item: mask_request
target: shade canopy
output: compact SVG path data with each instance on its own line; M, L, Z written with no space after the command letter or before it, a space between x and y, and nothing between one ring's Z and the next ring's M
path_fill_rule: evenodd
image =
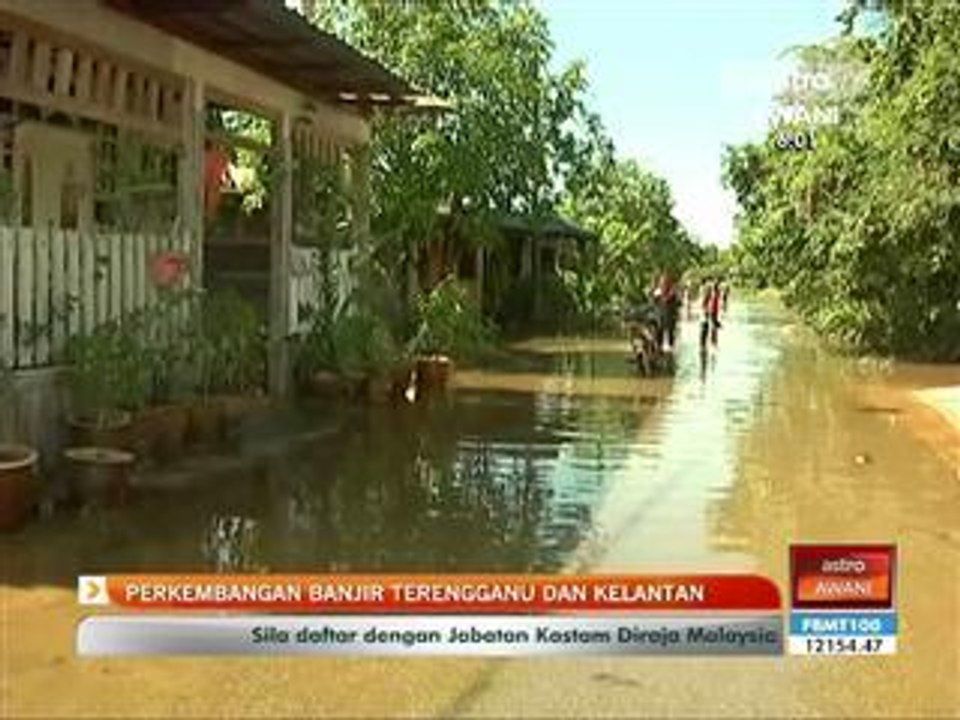
M599 236L558 215L539 216L527 215L505 215L498 218L497 225L502 232L549 237L571 238L582 241L596 241Z

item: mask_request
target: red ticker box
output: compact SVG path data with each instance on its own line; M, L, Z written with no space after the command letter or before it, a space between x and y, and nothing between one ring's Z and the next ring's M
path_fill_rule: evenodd
M889 609L893 607L896 563L896 545L815 545L791 545L791 580L792 608L845 609Z

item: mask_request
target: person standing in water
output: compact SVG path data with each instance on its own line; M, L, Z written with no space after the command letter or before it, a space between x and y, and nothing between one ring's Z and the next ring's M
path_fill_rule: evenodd
M667 273L663 273L661 277L654 295L659 310L658 314L660 318L658 340L659 348L664 349L665 344L667 350L672 351L675 345L680 306L681 302L677 288Z
M708 287L703 301L704 321L709 337L710 344L716 348L718 344L718 331L721 327L720 322L720 316L722 301L722 293L719 281L713 281ZM702 347L705 347L706 337L703 337ZM707 334L703 332L702 336Z

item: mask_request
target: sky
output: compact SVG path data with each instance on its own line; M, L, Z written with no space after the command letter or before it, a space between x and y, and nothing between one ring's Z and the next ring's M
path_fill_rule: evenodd
M678 218L703 242L726 246L732 241L735 202L719 181L722 146L763 137L770 112L772 96L790 75L790 60L782 52L793 46L818 41L836 34L841 29L834 19L843 6L842 0L534 0L549 18L559 64L583 58L591 85L590 104L600 114L622 157L633 157L671 182Z

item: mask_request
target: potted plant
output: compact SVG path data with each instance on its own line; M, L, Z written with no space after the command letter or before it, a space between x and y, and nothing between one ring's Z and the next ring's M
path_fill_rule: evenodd
M19 529L30 515L36 503L37 487L36 468L38 460L38 454L32 447L12 444L0 444L0 531L9 531Z
M333 320L327 313L313 306L305 306L303 310L307 329L299 334L294 339L295 373L298 387L303 393L319 397L341 397L349 394L347 382L338 372L333 334Z
M329 314L318 308L310 308L308 312L309 324L308 330L297 339L296 371L303 389L314 396L329 398L353 399L365 391L363 375L354 364L355 351L348 345L353 336L349 329L350 321L344 312Z
M467 360L482 352L489 344L494 332L467 290L451 275L442 281L431 291L418 297L416 312L416 331L410 343L411 352L416 358L417 390L425 394L445 390L453 373L455 360Z
M359 379L359 388L369 401L381 402L396 396L397 386L403 382L404 369L404 359L401 351L383 320L370 310L361 305L345 313L334 328L334 342L338 365L342 373Z
M102 324L89 333L71 338L67 348L72 407L68 422L71 432L71 443L75 446L94 446L130 449L134 443L131 429L133 418L132 409L138 409L144 405L149 381L148 368L144 362L141 340L135 326L135 318L130 317Z
M267 333L265 325L253 306L235 293L226 293L216 298L217 307L212 312L213 319L219 329L217 347L215 355L216 381L213 385L215 402L219 405L223 420L223 430L228 433L251 416L263 411L270 404L266 394L267 360Z
M106 494L112 499L122 499L129 490L130 478L136 459L134 452L133 412L142 408L146 401L149 377L143 351L143 334L139 316L130 316L102 324L88 334L71 338L67 350L70 365L70 382L73 410L69 418L71 445L64 453L70 472L71 490L83 501Z
M176 378L167 376L175 376L177 365L163 365L164 361L174 363L178 359L170 348L163 348L155 351L152 361L154 363L153 378L154 383L150 401L137 415L136 422L137 449L146 457L158 463L165 463L175 459L183 453L186 443L190 420L190 406L184 401L178 400L187 396L176 391Z
M11 531L20 528L29 516L35 504L37 487L36 472L38 454L34 448L25 445L0 442L0 531ZM0 366L0 407L12 409L11 417L7 418L15 430L16 424L15 410L16 406L15 389L11 370Z
M67 448L63 453L69 467L70 489L74 498L81 502L107 503L111 505L125 503L131 489L131 478L136 459L133 453L118 448L88 446Z
M185 448L190 418L190 409L187 400L189 393L185 379L187 358L186 350L188 339L175 332L169 337L164 338L160 332L148 332L142 358L148 370L149 393L146 405L138 414L136 423L139 446L145 456L159 463L165 463L181 456ZM171 298L161 304L161 311L152 316L154 322L166 323L168 328L175 328L172 311L179 306Z
M356 399L365 398L375 402L403 396L413 369L384 321L360 303L343 309L331 317L315 312L309 330L299 340L297 367L302 385L317 395Z
M197 445L214 445L222 440L229 428L263 407L266 401L263 391L266 374L266 343L262 324L253 307L232 290L203 297L195 310L193 329L190 335L190 360L194 369L196 400L191 407L190 436Z

